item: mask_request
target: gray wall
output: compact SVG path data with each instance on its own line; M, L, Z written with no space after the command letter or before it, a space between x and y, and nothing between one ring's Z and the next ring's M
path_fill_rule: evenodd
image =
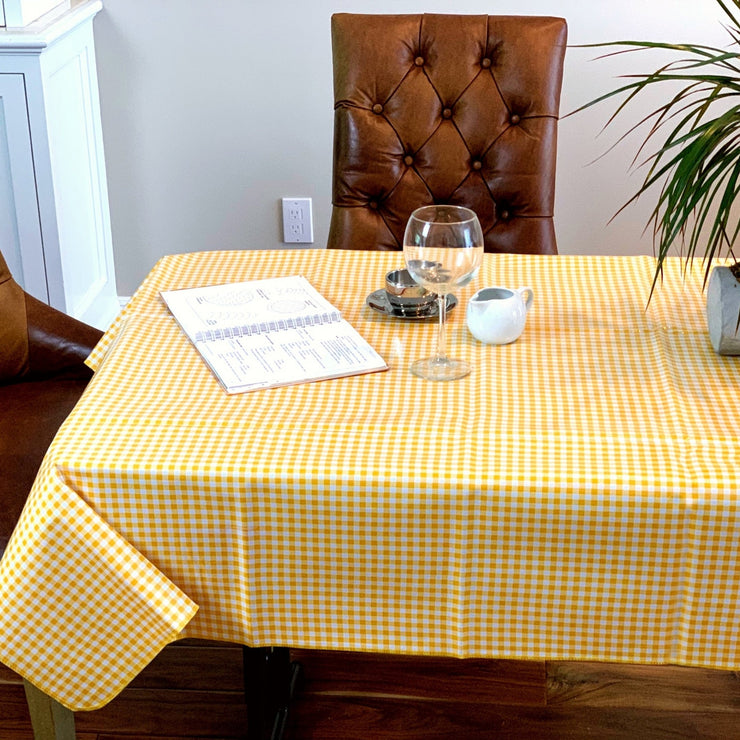
M568 18L571 45L626 38L701 42L725 46L727 41L716 0L499 0L414 1L322 0L104 0L104 8L94 21L118 292L129 296L162 254L215 249L283 248L279 203L281 196L313 197L315 247L325 246L330 214L333 101L329 24L332 12L445 12L558 15ZM556 226L561 253L651 253L651 240L642 233L649 210L647 201L607 222L638 184L638 176L627 173L635 142L599 158L617 132L597 136L611 108L605 107L561 120L557 187ZM568 49L561 110L564 114L614 85L616 75L629 70L647 71L655 66L651 59L634 55L595 62L596 50Z

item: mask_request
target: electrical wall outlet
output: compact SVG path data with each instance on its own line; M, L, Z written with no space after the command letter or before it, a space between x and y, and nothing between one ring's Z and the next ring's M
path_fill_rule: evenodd
M283 232L283 241L287 243L313 243L312 198L282 198Z

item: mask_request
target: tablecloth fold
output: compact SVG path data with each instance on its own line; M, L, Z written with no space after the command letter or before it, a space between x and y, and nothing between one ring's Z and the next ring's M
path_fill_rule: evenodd
M58 474L44 476L44 486L35 488L0 565L0 632L0 660L71 710L92 710L108 703L170 642L177 638L199 607L99 517L76 493L66 486ZM95 586L105 582L105 593Z

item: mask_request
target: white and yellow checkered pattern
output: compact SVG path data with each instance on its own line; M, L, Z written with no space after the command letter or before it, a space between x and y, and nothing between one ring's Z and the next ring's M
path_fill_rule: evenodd
M71 708L91 708L109 701L167 641L178 635L269 645L480 657L601 660L740 668L740 506L738 360L716 357L707 340L699 268L685 277L674 260L646 311L655 262L650 257L487 256L477 280L459 293L460 305L449 314L448 350L474 364L472 375L450 383L429 383L410 374L408 365L433 350L436 323L393 320L366 307L365 299L403 259L399 254L312 250L189 253L161 260L89 360L97 374L53 444L0 570L0 659ZM387 372L227 396L157 297L160 290L291 274L304 274L390 363ZM487 346L474 341L463 324L466 300L482 285L532 286L536 297L522 338L509 346Z

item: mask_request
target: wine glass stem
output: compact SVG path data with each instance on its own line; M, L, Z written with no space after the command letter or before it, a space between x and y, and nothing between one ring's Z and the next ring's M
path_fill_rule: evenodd
M446 359L446 308L447 306L446 295L442 294L437 296L439 321L438 328L437 351L437 359Z

